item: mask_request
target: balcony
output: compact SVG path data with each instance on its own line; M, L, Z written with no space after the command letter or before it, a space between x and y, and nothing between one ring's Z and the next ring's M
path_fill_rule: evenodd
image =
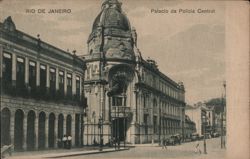
M115 118L120 118L129 117L129 116L132 112L130 107L124 106L112 106L111 109L111 116Z

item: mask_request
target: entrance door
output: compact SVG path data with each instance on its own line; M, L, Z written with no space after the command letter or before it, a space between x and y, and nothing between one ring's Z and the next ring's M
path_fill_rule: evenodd
M118 118L112 121L112 132L113 132L112 134L113 138L117 140L119 139L121 141L125 141L126 137L127 127L127 119L125 118Z

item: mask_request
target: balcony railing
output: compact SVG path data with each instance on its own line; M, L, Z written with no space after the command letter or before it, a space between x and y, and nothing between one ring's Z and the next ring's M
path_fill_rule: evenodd
M132 112L130 107L124 106L112 106L111 111L111 116L115 118L118 117L116 118L121 117L121 118L124 117L128 117L131 112Z

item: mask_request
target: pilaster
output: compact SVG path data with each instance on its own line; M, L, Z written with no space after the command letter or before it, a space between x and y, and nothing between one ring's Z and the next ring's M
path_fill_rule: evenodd
M24 113L23 124L23 149L26 150L27 150L27 115L28 114Z
M40 63L41 62L37 61L36 68L36 86L40 86Z
M46 114L45 121L45 149L49 148L48 147L48 133L49 127L48 129L49 125L49 119L47 115Z
M13 53L12 56L12 83L13 81L12 85L15 86L16 86L16 54Z
M25 57L25 84L27 84L28 86L29 80L29 61L28 57Z

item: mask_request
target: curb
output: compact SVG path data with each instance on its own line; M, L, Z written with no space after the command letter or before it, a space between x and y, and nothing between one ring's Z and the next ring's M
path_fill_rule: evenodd
M60 155L60 154L48 156L43 156L43 158L59 158L68 157L77 156L86 155L97 154L104 153L115 152L129 150L129 148L124 148L126 149L112 150L108 150L98 151L86 152L82 152L78 153L80 152L73 154L66 154Z

